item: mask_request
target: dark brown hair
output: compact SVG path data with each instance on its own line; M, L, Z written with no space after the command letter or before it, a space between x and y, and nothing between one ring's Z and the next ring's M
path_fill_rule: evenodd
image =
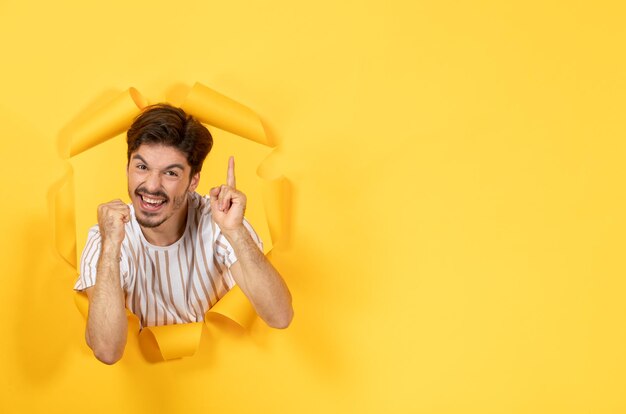
M191 176L201 171L203 162L213 146L212 136L206 127L190 115L186 114L183 110L164 103L147 106L142 113L136 118L127 133L127 142L128 146L127 157L129 163L131 154L143 144L160 144L175 147L184 154L191 168Z

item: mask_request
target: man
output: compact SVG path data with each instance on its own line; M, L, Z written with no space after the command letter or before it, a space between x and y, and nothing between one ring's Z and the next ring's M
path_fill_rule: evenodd
M130 206L117 199L98 206L98 224L91 228L81 260L81 273L74 289L86 292L90 303L86 331L86 341L98 360L111 365L121 358L126 343L127 329L125 306L138 316L143 327L201 321L206 311L237 283L248 298L259 316L271 327L286 328L293 317L290 293L284 281L263 254L261 241L244 217L247 197L236 189L233 157L229 159L226 184L211 189L208 198L195 193L203 163L212 146L212 136L203 125L180 109L166 104L159 104L147 108L135 120L127 134L127 171Z

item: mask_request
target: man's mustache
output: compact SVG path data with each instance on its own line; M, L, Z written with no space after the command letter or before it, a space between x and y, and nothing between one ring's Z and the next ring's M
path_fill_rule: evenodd
M169 201L169 197L165 193L160 191L156 192L150 192L145 190L141 188L137 188L135 192L136 195L141 196L141 195L150 197L161 198L165 199L165 201Z

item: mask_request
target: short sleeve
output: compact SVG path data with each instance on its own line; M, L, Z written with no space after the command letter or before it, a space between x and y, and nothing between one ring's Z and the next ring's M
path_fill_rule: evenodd
M80 274L74 286L74 290L81 291L86 289L95 285L96 282L97 266L101 249L101 236L98 225L94 225L89 231L86 244L81 255L80 266ZM123 287L124 283L123 277L124 273L120 268L120 282Z
M216 239L214 244L216 257L229 268L238 260L234 250L226 238L221 232L217 226ZM263 251L263 245L262 241L248 221L244 218L243 224L250 234L260 251Z

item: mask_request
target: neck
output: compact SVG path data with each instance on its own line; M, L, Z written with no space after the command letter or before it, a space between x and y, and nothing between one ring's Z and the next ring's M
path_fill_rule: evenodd
M140 225L140 227L144 236L149 243L156 246L168 246L179 240L183 235L185 230L188 213L188 200L186 200L183 206L171 217L159 226L151 228L147 228Z

